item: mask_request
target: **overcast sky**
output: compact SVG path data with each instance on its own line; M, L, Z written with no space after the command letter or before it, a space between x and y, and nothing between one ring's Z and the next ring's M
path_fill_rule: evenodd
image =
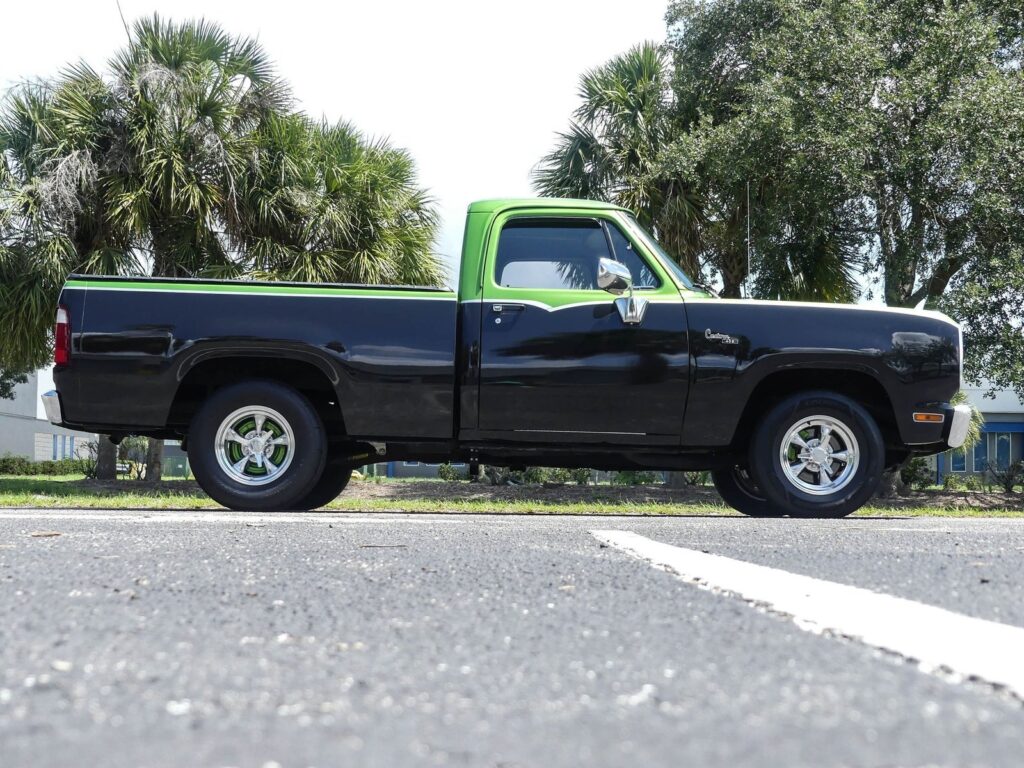
M418 164L421 183L433 191L444 222L437 248L452 264L458 259L466 205L474 199L532 194L529 173L538 160L552 146L555 132L565 127L576 102L576 86L580 73L646 39L663 40L666 0L632 0L628 3L599 0L518 0L514 2L391 0L336 1L283 0L120 0L127 21L156 12L177 19L204 17L221 23L229 32L258 38L292 87L300 108L313 116L349 120L368 134L385 136L411 152ZM22 79L54 75L65 63L82 59L99 68L126 39L115 0L47 0L4 5L5 32L0 50L0 87L7 88Z

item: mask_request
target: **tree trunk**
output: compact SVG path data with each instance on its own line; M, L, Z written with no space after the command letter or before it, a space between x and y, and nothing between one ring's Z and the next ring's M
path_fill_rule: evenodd
M490 485L495 486L504 485L508 485L510 470L506 467L499 467L491 465L487 465L482 468L482 474L488 478Z
M884 473L876 495L882 498L890 498L907 495L907 485L903 482L899 468Z
M744 277L738 272L727 271L722 273L723 281L723 286L721 294L722 298L732 298L736 299L741 298L741 289Z
M747 254L745 250L741 252L730 252L723 256L718 266L723 282L721 294L722 298L741 298L742 290L747 274Z
M145 480L152 482L158 482L162 480L162 471L164 448L164 444L163 439L153 438L149 438L146 459L146 469Z
M667 477L666 486L672 489L681 489L687 487L686 472L681 471L666 472Z
M117 447L112 443L107 435L98 435L96 477L101 480L116 480L116 465Z

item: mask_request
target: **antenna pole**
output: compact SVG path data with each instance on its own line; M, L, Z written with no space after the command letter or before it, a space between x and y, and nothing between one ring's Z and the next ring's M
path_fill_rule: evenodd
M120 4L120 0L115 0L116 6L123 26L130 43L131 39L131 32L127 23L122 9Z
M747 230L746 245L747 265L745 278L744 282L747 296L748 299L750 292L749 288L750 266L750 250L751 246L750 233L750 183L748 179L746 186L746 198Z

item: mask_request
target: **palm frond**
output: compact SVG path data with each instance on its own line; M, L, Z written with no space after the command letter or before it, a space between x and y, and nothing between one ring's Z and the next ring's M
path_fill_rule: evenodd
M533 186L541 195L612 201L633 211L644 225L657 231L668 251L692 274L699 274L700 237L705 207L693 188L667 170L661 158L670 136L669 114L671 105L667 61L655 43L644 43L581 75L579 87L580 103L566 132L557 135L554 149L543 157L533 173Z

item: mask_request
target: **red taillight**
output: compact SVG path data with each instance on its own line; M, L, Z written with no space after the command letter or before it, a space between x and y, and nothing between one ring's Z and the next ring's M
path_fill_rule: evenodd
M56 365L66 365L70 363L71 347L71 327L69 314L65 306L60 306L57 311L56 319L55 336L54 361Z

